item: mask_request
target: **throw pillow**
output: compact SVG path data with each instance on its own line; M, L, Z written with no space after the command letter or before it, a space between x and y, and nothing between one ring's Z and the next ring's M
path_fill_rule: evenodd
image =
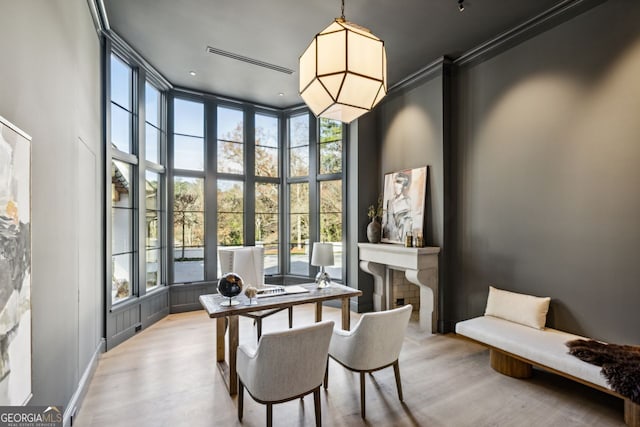
M507 320L537 329L544 329L550 301L550 297L538 297L502 290L490 286L485 313L485 315L501 318Z

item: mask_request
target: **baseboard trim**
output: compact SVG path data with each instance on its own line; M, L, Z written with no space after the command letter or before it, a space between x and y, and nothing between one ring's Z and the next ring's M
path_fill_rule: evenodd
M78 386L67 405L63 415L63 427L69 427L73 425L73 418L77 413L88 390L89 384L96 370L100 354L105 352L106 342L104 338L101 338L93 354L89 363L80 379Z
M170 306L170 314L180 313L187 312L202 310L203 309L202 305L198 302L194 302L192 303L188 303Z

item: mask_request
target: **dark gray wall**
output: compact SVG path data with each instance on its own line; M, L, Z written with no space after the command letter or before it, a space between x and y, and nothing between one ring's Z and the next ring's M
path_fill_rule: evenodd
M630 0L610 0L576 16L526 32L526 41L504 40L470 64L454 66L451 81L446 71L428 74L425 80L393 92L377 109L381 147L381 173L428 164L430 171L427 244L441 246L441 327L450 328L456 321L483 314L489 284L513 291L553 297L547 326L610 341L640 343L640 312L634 305L640 298L638 254L640 245L640 167L640 30L640 3Z
M0 114L32 136L32 365L33 373L31 405L68 405L83 374L100 349L103 327L102 320L103 306L101 236L102 188L100 122L100 45L86 1L53 0L49 1L3 1L0 10L0 52L2 67L0 82Z
M640 343L639 279L640 275L640 88L640 2L630 0L611 0L481 63L459 69L456 87L456 156L453 170L458 187L454 193L457 206L455 251L451 297L448 301L453 321L483 314L489 284L513 291L552 297L549 326L613 342Z
M448 256L445 241L445 228L449 218L446 212L445 181L445 166L448 157L447 146L449 136L448 129L449 112L448 107L449 96L448 89L449 79L448 75L449 63L445 58L433 65L424 76L393 92L377 109L381 142L381 173L378 178L379 188L382 189L382 181L384 174L404 169L424 166L428 166L428 181L426 197L425 220L423 235L427 246L437 246L441 248L439 256L439 284L440 288L438 306L439 315L438 330L443 331L443 321L446 316L444 302L449 291L448 280L445 267Z
M369 222L367 215L368 206L376 203L381 187L378 172L380 168L380 152L377 133L377 113L373 111L361 117L350 125L347 146L347 211L348 216L347 221L346 244L348 256L347 275L346 284L362 291L363 295L357 299L357 312L373 311L373 277L359 268L358 251L357 242L367 242L366 229Z
M443 89L443 78L441 68L437 67L432 76L423 82L392 94L378 109L381 143L381 175L377 178L381 189L384 174L404 169L429 166L428 177L427 204L424 235L427 246L442 246L444 231L444 203L443 140L444 136L443 123L444 118Z

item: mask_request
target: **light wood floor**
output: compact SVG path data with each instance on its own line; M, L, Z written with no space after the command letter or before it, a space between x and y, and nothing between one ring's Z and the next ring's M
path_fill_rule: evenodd
M417 322L411 321L400 359L400 365L405 401L403 405L398 399L391 367L367 377L367 420L363 421L359 414L359 376L330 361L329 389L321 392L323 426L526 426L624 426L622 401L547 372L536 370L532 380L518 380L501 375L490 369L488 353L483 347L452 335L428 336L418 331ZM255 403L246 393L243 424L238 423L236 416L236 399L229 396L215 365L215 321L200 311L171 315L114 349L102 355L82 406L74 420L74 426L136 427L157 426L264 426L266 406ZM297 400L273 406L274 426L314 426L313 396L309 395L303 401ZM256 336L250 319L240 317L240 343L255 344ZM294 307L294 325L313 322L314 305ZM264 320L264 332L286 327L287 320L285 311ZM324 318L340 322L340 310L324 307ZM357 320L358 315L352 315L352 326Z

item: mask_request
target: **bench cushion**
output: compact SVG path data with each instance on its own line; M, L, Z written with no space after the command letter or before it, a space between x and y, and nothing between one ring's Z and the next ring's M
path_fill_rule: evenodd
M490 316L483 316L456 323L456 333L493 347L529 360L533 362L565 373L605 388L610 389L601 373L601 368L582 361L569 354L565 343L570 340L584 338L579 336L548 328L540 330L518 324L513 322Z

